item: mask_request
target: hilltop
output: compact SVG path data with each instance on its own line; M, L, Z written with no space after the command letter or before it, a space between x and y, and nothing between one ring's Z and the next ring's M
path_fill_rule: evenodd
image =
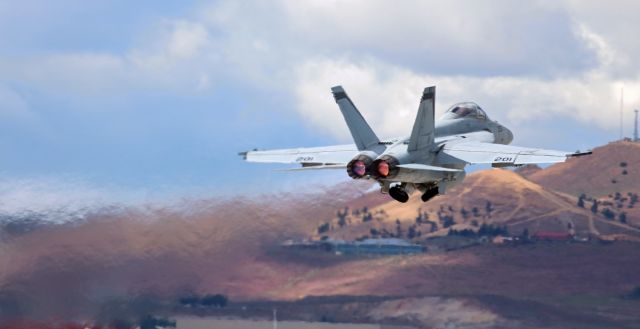
M614 234L626 234L633 237L640 237L640 219L628 215L624 223L618 218L621 212L629 213L629 209L625 208L621 210L613 205L609 206L601 205L599 210L594 213L588 200L583 200L583 207L579 206L577 197L547 188L533 182L510 170L490 169L470 174L464 182L444 195L437 197L424 204L416 194L407 203L403 204L391 200L381 205L365 209L350 209L344 225L340 225L340 216L330 221L330 229L326 234L337 239L352 239L372 236L371 232L390 232L393 236L399 227L403 237L407 237L407 231L417 231L421 238L446 234L449 229L476 229L482 223L505 226L511 234L521 234L525 229L532 233L538 231L570 231L579 236L594 236ZM608 218L601 212L609 208L614 218Z
M553 190L565 192L576 196L583 194L594 197L602 197L617 192L621 193L631 191L638 192L640 188L640 143L625 141L617 141L593 149L593 155L571 158L566 162L556 164L528 175L528 179L545 187Z

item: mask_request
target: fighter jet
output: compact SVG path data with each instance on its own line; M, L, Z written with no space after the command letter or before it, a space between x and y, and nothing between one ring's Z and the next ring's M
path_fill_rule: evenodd
M381 193L387 193L395 200L404 203L415 190L420 191L422 201L427 201L460 183L465 177L464 167L469 164L490 164L494 167L519 166L529 164L564 162L569 157L585 155L592 152L569 152L512 146L507 146L513 139L512 131L490 119L480 106L472 102L457 103L450 107L440 119L435 121L435 86L425 88L421 97L416 118L410 136L390 139L379 139L341 86L337 86L330 89L342 113L355 144L318 147L271 150L256 150L239 153L247 162L296 163L302 166L291 170L346 169L347 174L354 179L372 179L380 183Z

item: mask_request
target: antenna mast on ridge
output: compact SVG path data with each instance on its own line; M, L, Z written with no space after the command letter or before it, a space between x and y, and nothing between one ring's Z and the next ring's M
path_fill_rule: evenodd
M635 114L634 129L634 142L636 142L640 141L639 139L638 132L638 116L639 110L637 109L634 110Z
M624 97L624 89L622 86L621 90L620 107L620 140L623 140L624 136L623 135L623 115Z

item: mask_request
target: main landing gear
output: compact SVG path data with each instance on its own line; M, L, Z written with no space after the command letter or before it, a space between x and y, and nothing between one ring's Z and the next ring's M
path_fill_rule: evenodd
M428 201L439 194L439 190L437 185L428 187L424 186L417 187L413 185L402 184L390 187L388 190L389 195L395 200L402 203L406 203L409 198L409 194L416 189L418 189L425 192L421 195L421 199L424 203Z
M408 201L409 197L408 193L402 187L398 186L394 186L389 189L389 195L398 202L405 203Z
M438 195L438 187L436 186L428 189L422 194L421 199L423 202L427 202L428 201L434 197Z

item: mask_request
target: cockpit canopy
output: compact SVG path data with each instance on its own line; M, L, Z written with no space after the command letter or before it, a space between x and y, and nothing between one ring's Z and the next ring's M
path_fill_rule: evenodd
M458 103L449 108L442 117L442 119L472 118L480 120L486 120L487 116L485 112L474 102L461 102L463 103Z

